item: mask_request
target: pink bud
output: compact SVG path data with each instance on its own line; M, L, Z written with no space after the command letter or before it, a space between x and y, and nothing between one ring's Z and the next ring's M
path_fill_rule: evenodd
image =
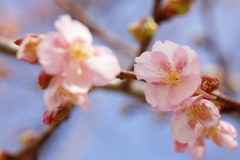
M53 126L57 124L61 121L70 113L72 106L72 104L70 103L65 103L65 104L60 106L56 108L52 111L47 110L47 112L46 110L43 116L43 122L48 125L51 126Z
M38 84L40 89L43 90L47 88L51 81L52 77L52 76L47 74L42 70L41 70L38 76Z
M214 77L206 74L205 74L201 76L201 84L200 86L201 90L202 90L207 93L210 93L215 90L219 87L220 83L217 78Z
M24 60L32 64L36 63L38 62L38 58L36 54L37 50L37 47L44 37L44 35L38 34L29 34L24 37L24 38L14 41L14 43L17 45L19 45L19 49L17 53L17 58L23 60Z

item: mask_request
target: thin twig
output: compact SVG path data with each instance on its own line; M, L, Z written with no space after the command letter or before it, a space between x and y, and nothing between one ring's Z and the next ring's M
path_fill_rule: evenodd
M130 43L128 42L127 42L116 34L105 28L97 24L93 17L78 4L75 2L71 0L55 0L58 4L73 16L78 20L88 27L92 32L111 45L123 53L124 53L133 57L135 57L137 50L137 49L128 44Z
M56 129L60 126L61 122L60 123L56 125L51 127L47 130L35 141L18 153L18 154L14 156L13 155L14 159L19 160L25 160L27 156L28 157L36 156L39 149L49 138Z
M0 37L0 52L2 52L9 55L14 56L16 56L16 53L18 49L18 45L17 47L13 42L14 41L10 41L10 40L3 37Z
M227 112L229 109L229 112L233 111L233 107L236 111L240 110L240 103L226 96L220 92L219 91L217 95L214 91L214 95L218 96L217 97L217 101L219 101L225 104L226 104L227 107L224 107L224 112ZM4 50L6 52L2 52L9 55L16 55L17 49L16 51L17 46L13 46L12 44L9 44L13 42L6 40L1 40L0 43L1 48L0 50ZM137 80L136 77L133 72L126 71L122 71L116 78L125 79ZM129 87L127 88L131 88L132 83ZM7 48L8 48L8 50L4 49ZM15 54L12 53L15 52Z

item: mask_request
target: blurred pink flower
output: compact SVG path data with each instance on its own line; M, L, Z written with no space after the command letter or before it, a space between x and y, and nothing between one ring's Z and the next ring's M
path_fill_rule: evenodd
M171 127L173 134L177 141L181 143L187 143L193 140L197 136L196 125L200 124L207 128L214 127L212 126L217 126L219 122L220 115L218 110L213 103L207 100L203 99L202 100L202 95L198 95L200 96L191 97L185 100L185 101L181 103L178 109L177 109L173 112L173 116L171 121L172 127Z
M236 140L237 136L237 134L236 130L230 123L220 120L218 126L207 128L199 124L196 126L197 134L196 138L193 140L187 143L182 143L178 142L174 137L173 140L174 144L173 148L174 152L178 152L178 153L182 152L187 151L190 156L195 159L203 159L205 152L204 138L209 138L213 140L217 145L227 148L231 150L235 150L237 148L238 144Z
M48 74L53 75L64 77L62 86L70 92L75 93L84 93L88 92L90 88L94 85L99 86L106 85L109 81L113 80L120 71L120 67L117 59L113 52L109 49L105 47L92 45L92 36L87 27L75 20L73 20L67 15L63 15L55 22L55 26L58 32L46 34L46 36L39 46L38 49L38 55L39 61L42 66L44 71Z
M236 140L237 136L237 132L233 125L225 121L220 120L219 123L220 124L216 127L206 128L202 128L202 133L205 134L205 138L209 138L213 140L217 145L227 148L231 150L235 150L238 146L238 144Z
M54 79L49 88L45 93L45 100L48 111L51 112L58 107L69 103L72 104L79 106L82 106L84 110L87 110L88 106L88 95L85 93L73 93L69 91L62 87L62 80L64 80L60 77L54 77L57 79Z
M165 41L163 44L161 41L157 41L154 45L151 52L145 52L139 57L135 58L134 72L136 75L138 80L142 79L146 80L147 84L145 88L145 93L146 99L148 103L162 111L171 111L175 110L180 103L187 98L193 95L198 87L200 81L199 77L200 69L200 64L199 59L196 53L187 46L180 46L177 44L170 41Z
M32 64L37 63L38 61L37 54L36 56L37 48L38 44L41 42L44 37L44 35L40 34L27 34L23 39L15 41L16 44L20 46L19 47L17 54L17 58L23 60L24 60Z

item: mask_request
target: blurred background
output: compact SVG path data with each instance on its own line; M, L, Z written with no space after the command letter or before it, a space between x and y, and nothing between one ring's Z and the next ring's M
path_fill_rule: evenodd
M145 103L139 98L115 91L98 88L90 92L90 103L88 112L84 112L80 107L74 107L68 119L61 123L42 146L33 154L40 160L144 160L170 160L174 159L183 160L193 159L186 153L174 153L172 149L173 145L170 127L171 113L163 113ZM202 73L208 73L217 77L221 82L221 91L231 97L239 101L240 97L239 91L240 87L239 53L240 49L240 0L195 0L188 12L182 15L178 15L161 22L158 30L150 44L148 50L156 40L169 40L182 45L187 45L197 52L201 61ZM7 152L11 154L18 154L24 147L21 141L20 135L29 130L35 130L39 136L49 128L42 121L42 115L46 109L43 97L44 91L39 90L37 83L37 77L40 70L40 66L17 60L15 57L0 53L0 152ZM54 31L54 22L61 14L70 14L64 7L64 3L56 3L56 1L42 0L24 0L18 1L0 0L0 36L13 40L21 38L28 33L46 33ZM94 18L94 23L111 36L113 32L126 41L128 45L135 49L140 46L127 30L127 26L134 21L151 16L154 0L75 0L75 4L81 5L83 9ZM205 140L206 146L205 160L210 160L214 159L223 160L229 159L234 160L239 160L240 154L239 147L234 151L219 147L209 140ZM95 45L104 45L114 50L120 61L122 69L126 70L133 65L134 61L133 55L125 54L107 43L93 33ZM239 114L222 114L222 119L232 123L240 134ZM164 0L162 8L168 2ZM78 14L78 17L86 17Z

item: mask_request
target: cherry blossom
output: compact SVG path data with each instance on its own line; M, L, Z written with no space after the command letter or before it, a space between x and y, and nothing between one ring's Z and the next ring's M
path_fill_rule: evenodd
M37 54L39 59L40 64L42 65L43 69L47 74L52 75L64 77L62 84L64 88L71 92L78 93L84 93L88 92L90 88L94 85L99 86L105 85L112 80L119 74L120 70L119 64L117 59L113 52L109 49L105 47L101 46L92 46L92 36L87 27L75 20L73 20L67 15L63 15L55 22L55 26L58 32L48 33L39 45Z
M18 51L17 54L17 58L23 60L24 60L32 64L33 64L38 62L38 58L36 54L37 54L37 47L44 37L44 35L40 34L28 34L22 39L14 42L20 46Z
M51 112L58 107L69 103L79 106L83 107L84 110L87 110L88 106L88 97L87 93L73 93L69 91L62 87L62 84L63 78L59 77L55 77L55 78L49 87L49 89L45 92L45 96L44 94L47 109Z
M173 134L177 141L181 143L187 143L193 140L197 136L196 125L200 124L207 128L214 127L212 126L217 126L219 122L220 115L218 110L213 103L208 100L202 98L202 95L198 95L200 96L191 97L187 99L183 102L180 105L178 109L177 109L173 112L173 116L171 121L172 127L171 127Z
M174 152L178 152L178 153L186 151L192 158L197 159L201 159L204 157L205 151L204 139L208 138L213 140L217 145L227 148L231 150L235 150L237 148L238 144L236 140L237 136L237 133L235 128L229 123L225 121L220 120L218 126L214 126L209 128L207 128L199 124L196 126L197 134L196 138L193 140L187 143L182 143L178 142L174 137L173 140L174 145L173 148Z
M138 80L143 79L147 82L144 92L148 103L162 111L171 111L175 110L182 101L191 96L192 96L197 89L200 81L199 77L200 69L200 64L199 59L196 53L187 46L180 46L177 44L170 41L166 41L163 43L160 41L158 41L154 44L151 52L148 51L143 53L140 57L135 58L134 72L136 75Z

